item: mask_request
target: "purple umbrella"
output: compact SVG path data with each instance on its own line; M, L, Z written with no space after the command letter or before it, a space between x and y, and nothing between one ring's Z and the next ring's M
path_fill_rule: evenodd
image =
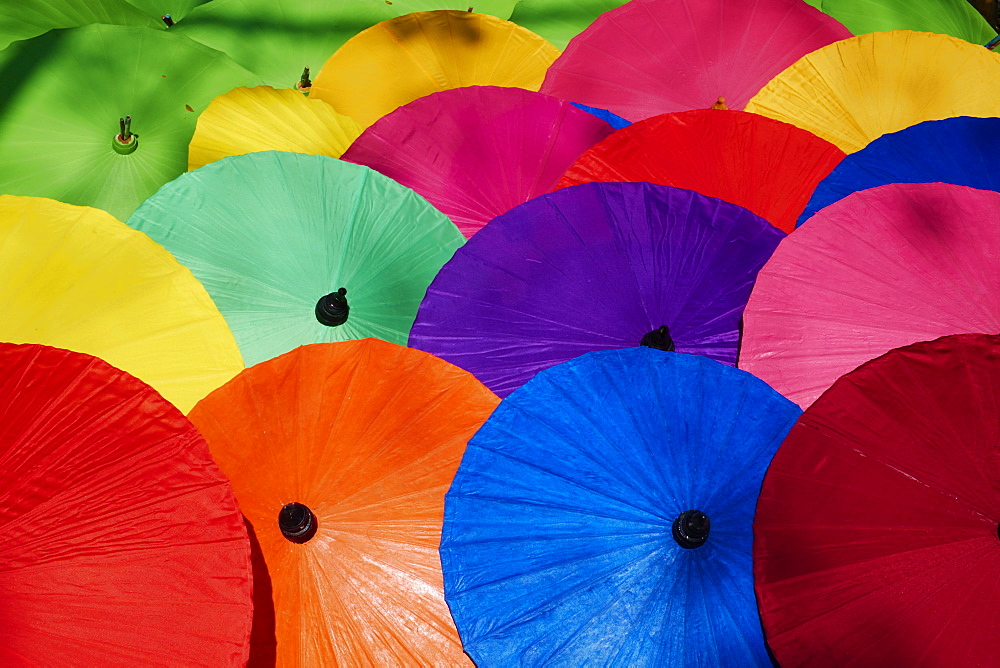
M731 365L736 362L740 319L758 273L785 234L741 207L685 190L646 183L587 183L540 196L491 221L456 252L428 288L409 338L409 346L430 352L469 371L502 398L544 369L590 351L645 345L704 355Z

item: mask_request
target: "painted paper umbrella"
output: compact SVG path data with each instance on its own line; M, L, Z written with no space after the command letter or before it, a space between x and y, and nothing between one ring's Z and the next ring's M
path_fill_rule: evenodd
M5 310L0 322L0 341L43 344L95 355L149 383L168 400L184 411L244 368L234 336L203 286L161 246L100 210L69 205L47 199L1 195L0 200L0 296Z
M44 346L0 343L0 663L6 666L103 665L190 665L243 666L247 658L252 614L250 544L231 487L212 460L204 439L183 415L146 384L92 356Z
M123 0L20 0L0 4L0 50L4 49L12 42L37 36L53 29L74 27L96 23L142 26L155 29L164 29L162 22L141 12Z
M689 191L644 183L596 183L579 185L536 198L493 220L456 252L428 288L410 335L409 345L432 353L471 372L500 396L506 396L541 370L591 351L644 345L704 355L735 365L741 315L760 267L765 263L785 234L741 207Z
M167 185L144 203L127 222L163 245L201 281L225 317L249 366L304 344L375 336L404 344L420 302L433 277L464 240L452 223L414 192L368 168L326 157L270 151L226 158L189 173Z
M958 116L990 117L1000 115L1000 55L977 45L946 35L905 31L893 31L858 36L818 50L804 57L772 80L748 104L746 110L796 125L832 142L848 153L858 151L877 137L926 121Z
M314 72L349 39L376 24L411 12L457 8L454 2L443 0L290 0L214 0L196 9L174 28L178 32L229 55L238 63L262 77L266 83L278 88L294 87L307 67ZM475 4L475 12L508 18L515 0L478 0Z
M591 353L544 371L505 400L471 441L446 499L441 551L446 597L467 652L479 666L770 666L754 599L751 560L751 526L760 484L771 457L802 411L751 375L700 356L636 348Z
M271 651L279 666L394 666L398 665L469 666L445 603L438 551L445 495L468 441L500 401L469 374L430 355L374 339L336 343L305 346L246 370L196 406L189 416L206 437L213 456L230 480L241 508L259 541L272 592L274 634ZM255 646L251 662L267 653L264 643ZM257 606L255 625L268 623Z
M782 666L986 666L994 664L1000 647L1000 618L994 605L1000 588L994 575L1000 565L1000 497L997 493L1000 429L1000 337L966 333L896 349L842 377L805 411L778 451L765 478L754 522L754 573L763 624L769 645Z
M1000 331L1000 197L999 193L949 184L893 184L855 193L820 211L783 243L761 271L745 312L739 366L755 374L787 397L805 408L840 376L893 348L950 334Z
M356 35L326 61L310 89L310 96L331 104L339 112L353 118L366 127L398 107L435 92L466 86L493 86L516 87L537 91L548 68L559 54L559 50L533 33L515 24L490 16L471 12L443 11L418 12L380 23Z
M620 129L631 124L631 122L606 110L577 103L571 103L576 107L594 115L610 124L615 129Z
M363 130L354 120L339 114L329 105L317 100L311 100L294 89L275 89L268 86L236 88L215 98L199 116L189 148L188 169L193 170L225 157L269 150L325 155L338 158Z
M552 190L562 173L587 149L613 132L609 124L559 99L521 89L497 87L464 87L432 94L397 109L370 126L343 155L344 160L366 165L418 192L455 223L467 238L495 217L532 198Z
M851 35L839 22L798 0L751 0L735 3L724 0L634 0L599 16L587 29L573 40L547 73L541 91L560 98L608 110L633 122L668 112L709 108L722 96L730 108L739 109L772 78L805 54Z
M184 172L187 164L187 149L198 113L217 95L236 86L257 84L255 77L222 54L183 37L140 27L94 25L57 31L13 44L0 53L0 85L7 99L0 112L0 193L48 197L73 204L98 207L122 220L159 187Z
M688 189L744 207L787 233L794 229L796 217L802 210L818 182L829 174L845 155L839 148L797 127L745 112L708 109L660 115L636 123L615 133L581 155L560 180L558 187L596 181L650 182Z
M854 192L892 183L950 183L986 190L1000 191L1000 178L992 167L994 157L1000 153L1000 118L955 117L934 121L926 121L897 132L885 134L846 158L824 179L818 184L799 220L800 225L819 210Z
M570 40L582 32L603 13L621 6L626 0L521 0L515 5L510 17L511 21L526 28L539 35L560 49L565 49Z
M908 30L946 34L980 45L988 42L997 35L981 14L967 0L918 0L901 4L893 0L804 0L809 4L840 21L855 35L895 30Z

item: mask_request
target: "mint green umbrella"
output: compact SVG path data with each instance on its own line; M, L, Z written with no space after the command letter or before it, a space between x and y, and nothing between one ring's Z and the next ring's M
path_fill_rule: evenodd
M855 35L896 30L907 30L945 34L979 44L985 44L997 35L984 18L965 0L804 0L810 5L838 20Z
M5 49L12 41L28 39L54 29L82 26L95 23L142 26L155 29L163 29L163 22L140 11L123 0L6 0L0 3L0 50Z
M188 173L164 187L140 207L127 222L164 246L202 282L231 327L247 366L275 357L303 344L373 337L404 345L427 286L464 239L454 224L419 195L369 168L323 156L269 151L225 158Z
M477 13L491 14L506 20L517 0L463 0L466 4L459 6L451 0L215 0L196 9L182 22L170 29L228 54L237 62L262 77L267 84L277 88L293 88L299 81L306 66L315 74L337 49L356 34L382 21L413 12L440 9L467 9L471 4Z
M600 14L625 4L626 0L520 0L514 8L509 20L528 29L542 37L563 51L571 39L585 30Z
M260 84L259 79L221 53L179 35L144 27L95 25L51 31L28 40L12 43L0 56L0 193L46 197L72 204L101 208L122 220L159 187L186 171L187 150L199 114L214 97L235 87ZM123 128L125 117L131 117L130 126Z

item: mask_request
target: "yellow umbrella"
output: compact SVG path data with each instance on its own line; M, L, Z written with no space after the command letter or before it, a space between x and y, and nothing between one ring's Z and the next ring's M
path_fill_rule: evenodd
M1000 116L1000 56L982 47L947 35L908 31L893 31L861 35L826 46L804 57L782 72L749 101L746 110L796 125L832 142L848 153L856 152L881 135L897 131L924 121L960 116L988 117Z
M295 89L275 89L268 86L236 88L215 98L200 116L189 149L188 169L192 170L225 157L270 150L323 155L338 158L362 132L362 128L352 119L336 112L329 104L309 99Z
M333 54L313 81L309 97L321 99L366 127L398 107L432 93L457 87L490 85L538 90L550 65L561 54L558 49L537 35L519 26L492 16L468 12L440 10L412 13L380 23L356 35Z
M232 333L202 285L162 247L100 209L70 205L44 198L2 195L0 199L0 303L4 304L0 327L0 341L43 344L94 355L142 379L185 412L202 398L238 373L244 364Z

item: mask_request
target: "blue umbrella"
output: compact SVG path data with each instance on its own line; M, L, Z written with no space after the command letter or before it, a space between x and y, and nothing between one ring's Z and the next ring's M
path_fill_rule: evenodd
M614 129L620 129L631 125L631 122L607 110L576 103L570 103L574 106L595 116L609 123Z
M894 183L947 183L1000 192L1000 177L995 168L996 157L1000 152L1000 118L953 117L942 120L928 121L877 138L861 150L847 156L818 186L798 221L799 226L819 210L854 192Z
M751 565L752 519L765 468L801 411L754 376L704 357L644 348L592 352L542 372L505 400L471 441L446 500L441 550L446 597L468 654L480 666L546 665L701 666L770 666L754 598Z

